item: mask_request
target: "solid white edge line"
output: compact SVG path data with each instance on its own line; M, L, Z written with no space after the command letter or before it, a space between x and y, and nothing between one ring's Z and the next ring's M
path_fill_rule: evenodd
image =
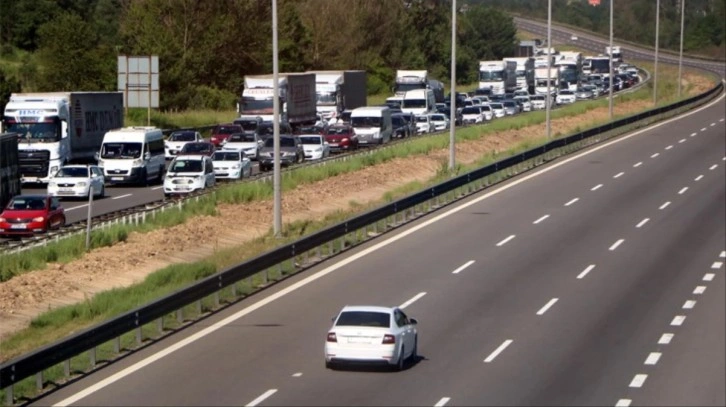
M517 236L515 235L511 235L509 236L498 243L495 245L498 247L502 246L507 243L511 240L515 238Z
M688 300L683 304L682 308L685 309L693 309L695 306L697 302L698 301L692 300Z
M706 273L703 277L703 281L712 281L714 279L715 275L714 273Z
M433 406L436 407L442 407L446 405L450 400L450 397L443 397Z
M644 163L640 162L639 162L635 164L634 163L633 167L636 168L642 165Z
M540 309L537 311L536 315L542 315L558 301L558 298L552 298L551 300Z
M662 354L659 352L651 352L648 356L644 362L645 365L656 365L660 358Z
M425 292L421 292L419 293L410 299L399 306L399 309L403 309L402 310L409 306L422 297L428 293Z
M700 175L698 176L693 180L697 182L698 181L703 178L703 175Z
M631 405L632 401L631 399L619 399L615 405L615 407L628 407Z
M659 207L659 210L662 210L668 207L671 203L672 202L668 201L666 202Z
M471 265L475 263L475 260L471 260L459 267L453 271L452 270L452 274L457 274L459 273Z
M547 219L547 218L551 215L547 214L534 221L533 224L538 224L543 221Z
M597 185L592 188L591 187L591 191L595 191L602 187L603 185L604 184L599 184Z
M682 325L686 318L686 316L682 315L676 315L672 320L670 324L672 326L680 326Z
M648 376L647 374L636 374L633 378L629 385L629 387L637 388L641 388Z
M624 239L619 239L609 247L609 250L612 251L616 250L624 241Z
M681 195L687 191L688 189L688 187L686 187L682 188L681 190L679 190L678 194L682 194Z
M707 287L705 286L698 286L694 289L693 294L703 294L705 291Z
M277 389L270 389L246 405L246 407L253 407L257 405L277 392Z
M110 198L113 200L120 199L134 195L130 193L128 194L126 194Z
M649 221L649 218L645 218L639 222L636 226L636 228L640 228L644 225Z
M719 269L723 266L723 262L715 262L711 265L711 269Z
M672 333L663 333L661 337L659 338L658 343L658 344L665 345L669 344L675 335Z
M618 178L622 176L623 174L624 176L624 172L619 172L619 173L614 175L613 178Z
M579 274L578 273L577 279L581 279L585 277L589 272L595 268L595 264L591 264Z
M507 339L494 351L484 360L485 363L489 363L492 361L503 351L514 341L510 339Z
M654 158L655 158L659 156L659 153L655 153L649 157Z
M163 184L162 186L152 187L151 190L156 190L161 189L163 188Z
M579 202L579 198L575 198L571 200L564 204L564 206L569 206L577 202L578 200Z
M377 250L414 233L438 221L461 211L486 199L516 186L540 175L551 171L593 153L642 134L683 119L707 109L719 103L726 98L726 93L717 99L689 112L604 143L524 176L509 183L453 208L400 233L360 251L305 278L279 291L252 304L214 324L171 345L102 380L55 404L54 406L63 406L72 404L164 357L208 335L291 292L311 283L320 278Z

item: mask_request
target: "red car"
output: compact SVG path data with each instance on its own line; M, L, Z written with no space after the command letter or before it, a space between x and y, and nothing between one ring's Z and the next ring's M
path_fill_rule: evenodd
M358 137L355 135L352 127L348 125L333 125L328 128L324 136L325 137L325 141L329 143L331 153L332 152L340 152L358 149L359 145Z
M59 198L46 195L18 195L11 199L5 209L0 215L0 235L5 236L28 236L37 233L43 233L53 229L58 229L64 225L66 221L64 210L60 204Z
M243 133L244 131L241 125L232 123L230 124L225 124L216 126L212 132L210 140L212 144L216 147L220 147L224 141L228 139L231 134L238 133Z
M216 150L215 145L209 142L204 141L202 142L192 142L186 143L177 155L177 156L188 155L205 155L211 157Z

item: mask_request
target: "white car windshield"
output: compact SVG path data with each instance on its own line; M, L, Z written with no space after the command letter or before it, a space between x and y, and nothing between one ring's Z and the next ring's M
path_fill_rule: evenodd
M212 157L213 161L239 161L240 159L240 153L236 151L219 151L214 153Z
M185 132L183 133L172 133L170 137L170 141L186 142L189 141L196 141L195 133L189 132Z
M88 168L82 167L62 167L55 175L55 177L61 177L82 178L88 178Z
M310 137L303 136L298 138L300 139L302 144L308 144L308 145L312 144L317 145L322 144L322 138L320 137Z
M390 327L390 314L381 312L365 311L346 311L341 313L336 322L336 326L358 326L379 327L383 327L387 328Z
M202 160L176 160L168 171L173 173L174 172L202 172Z

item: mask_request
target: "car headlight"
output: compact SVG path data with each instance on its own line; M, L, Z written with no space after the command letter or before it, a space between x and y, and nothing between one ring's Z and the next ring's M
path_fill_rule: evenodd
M239 169L241 168L241 164L239 163L234 164L231 168L237 170L235 169Z
M1 217L0 218L0 222L6 222L6 219Z
M51 181L48 183L48 187L56 187L57 183L56 185L56 182Z
M78 182L76 185L80 187L84 187L87 186L87 182Z
M144 166L143 165L143 160L139 159L137 159L132 162L132 167L136 168Z
M42 222L46 219L45 218L41 216L42 217L36 217L31 220L34 222Z
M349 141L349 138L345 137L347 138L343 138L342 137L341 142L343 142Z

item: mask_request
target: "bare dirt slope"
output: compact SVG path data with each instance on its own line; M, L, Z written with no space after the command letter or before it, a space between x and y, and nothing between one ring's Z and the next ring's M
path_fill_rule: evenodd
M95 250L79 259L66 264L49 264L46 269L27 273L0 284L0 338L25 327L33 317L52 308L81 301L99 292L115 287L127 286L139 281L152 272L170 264L200 260L213 254L215 250L242 244L268 232L272 221L272 200L236 205L222 204L216 217L202 216L184 224L143 234L133 232L125 243ZM448 158L448 149L444 149L425 156L397 159L353 173L345 174L300 187L283 195L283 220L287 222L304 219L320 219L340 209L348 209L353 201L363 204L380 200L385 192L413 181L425 181L434 177L441 166ZM544 124L500 133L478 140L457 144L456 160L464 164L473 163L488 152L495 150L502 151L524 140L538 138L546 133ZM607 119L609 109L601 108L589 112L583 116L552 120L552 134L560 133L565 134L595 121ZM648 107L648 101L632 101L615 104L615 114L622 114ZM709 87L708 83L698 81L698 77L686 78L703 90Z

